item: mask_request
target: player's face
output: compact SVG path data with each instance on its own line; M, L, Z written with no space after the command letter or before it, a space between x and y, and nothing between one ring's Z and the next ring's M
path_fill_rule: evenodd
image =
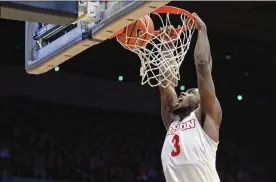
M174 107L174 113L176 114L180 114L188 110L192 110L197 108L200 102L200 99L198 89L193 88L191 89L190 89L185 92L181 92L178 98L178 102L177 103Z

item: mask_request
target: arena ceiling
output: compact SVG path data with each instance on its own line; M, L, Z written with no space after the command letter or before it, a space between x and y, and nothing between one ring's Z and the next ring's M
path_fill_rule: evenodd
M275 10L276 4L275 2L260 2L262 1L254 2L255 1L249 2L244 1L242 2L187 2L174 2L170 3L184 8L189 9L187 10L198 12L198 14L202 16L206 22L210 30L216 32L222 32L227 35L234 36L240 36L254 40L257 40L269 42L275 42L276 36L273 30L274 26L273 22L276 14Z
M214 78L220 90L227 88L229 91L239 93L246 89L251 97L262 97L263 94L258 92L256 88L266 89L266 96L273 95L276 89L271 83L272 77L276 75L274 69L275 65L274 58L275 57L276 37L274 26L274 17L276 17L276 2L194 2L176 1L169 4L171 5L186 9L192 12L197 12L207 24L214 64ZM138 83L140 82L139 72L140 62L137 56L124 49L114 40L109 40L88 50L65 63L60 66L60 71L56 73L52 71L45 74L58 74L71 73L81 75L96 77L117 81L118 75L123 75L126 81ZM15 21L4 20L0 20L0 27L1 65L16 66L22 66L22 71L24 71L24 23ZM192 45L181 70L181 79L182 83L188 86L195 86L195 76L193 64L193 46ZM231 57L228 61L226 58L227 54ZM195 41L195 36L193 40L193 45Z

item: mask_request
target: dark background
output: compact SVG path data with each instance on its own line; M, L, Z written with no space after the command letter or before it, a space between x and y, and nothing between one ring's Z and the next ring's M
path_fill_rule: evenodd
M213 75L217 95L221 103L223 111L223 122L221 128L221 134L218 163L220 164L222 171L231 177L223 177L222 181L248 181L248 178L240 177L242 171L243 176L250 175L250 181L258 180L263 182L268 181L272 170L272 164L275 160L273 155L275 150L273 146L275 142L274 119L275 108L274 103L276 90L274 85L275 69L275 56L276 40L274 20L276 16L275 10L276 6L275 2L171 2L170 4L197 13L206 22L213 56ZM110 40L91 48L61 65L59 72L51 71L42 76L45 80L53 75L74 75L94 78L98 78L104 81L112 81L116 82L119 75L123 75L125 84L140 84L139 70L140 66L140 60L136 55L124 49L114 40ZM91 119L91 127L100 126L104 128L107 123L116 123L113 129L119 129L126 125L133 125L131 121L120 122L121 117L136 119L139 115L129 112L119 112L104 110L99 111L95 108L86 108L85 117L81 118L77 115L69 117L67 113L84 112L85 108L75 107L68 109L67 106L48 103L34 101L23 96L15 97L2 95L2 115L6 117L1 119L8 127L13 128L13 123L22 121L26 122L43 124L47 126L47 119L40 119L46 113L56 113L51 117L45 117L52 121L68 121L59 127L66 128L66 123L73 123L77 120L84 123ZM15 68L15 72L25 75L24 70L24 22L11 21L0 19L0 67L5 68ZM181 83L187 88L196 86L196 77L193 62L193 49L197 35L194 35L192 45L181 69ZM141 124L141 131L147 131L151 137L152 128L158 126L158 135L161 139L164 134L160 116L155 114L141 115L136 121ZM40 109L26 116L22 110L26 104L31 109L39 107ZM158 153L161 148L157 147L156 153L152 153L158 162L160 154ZM117 117L111 118L101 117L111 113ZM86 136L88 141L92 141L98 137L92 136ZM239 102L236 98L240 93L244 99ZM134 140L142 140L138 134L133 136ZM133 92L125 97L134 97L138 93ZM26 127L22 123L18 127L25 131ZM11 80L17 78L9 78L12 73L4 79ZM1 84L1 89L5 90L5 85ZM80 93L74 92L76 99ZM7 132L2 139L6 136L12 133ZM106 94L113 91L107 89ZM55 119L55 115L59 115L59 119ZM38 130L34 126L31 131ZM158 98L158 91L154 93ZM147 123L153 124L149 128ZM71 140L65 137L64 141ZM19 113L13 117L14 112ZM139 106L138 102L132 103ZM32 75L27 77L39 77ZM15 143L13 138L9 140ZM226 59L227 55L232 58ZM49 127L47 131L52 132ZM113 134L105 138L114 136ZM17 104L21 103L20 108ZM156 141L158 145L160 141Z

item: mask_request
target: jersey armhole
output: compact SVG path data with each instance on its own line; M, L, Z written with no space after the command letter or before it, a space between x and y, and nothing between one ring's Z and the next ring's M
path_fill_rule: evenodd
M201 131L203 132L204 136L208 142L212 147L217 148L217 147L219 143L220 142L216 142L208 136L202 127L196 116L194 112L192 112L193 116L196 120L196 121L199 126Z

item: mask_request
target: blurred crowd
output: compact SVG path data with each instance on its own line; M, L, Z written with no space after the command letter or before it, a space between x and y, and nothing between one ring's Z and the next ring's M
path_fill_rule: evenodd
M23 98L2 98L0 105L0 138L1 160L1 173L23 178L46 179L73 181L102 182L123 182L148 181L165 182L160 161L161 150L165 133L160 117L140 114L109 111L105 111L97 109L55 104L28 100ZM272 169L272 163L268 156L262 155L260 150L238 146L234 140L238 140L233 136L223 139L220 143L217 155L217 168L222 182L266 182L273 181L269 173Z

